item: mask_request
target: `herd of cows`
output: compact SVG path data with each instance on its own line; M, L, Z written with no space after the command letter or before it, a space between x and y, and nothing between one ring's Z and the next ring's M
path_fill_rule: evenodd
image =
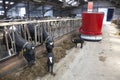
M54 71L53 73L54 57L53 53L54 43L54 38L58 37L59 36L63 35L72 31L78 28L80 20L80 19L61 19L56 21L56 20L45 22L43 21L39 23L41 24L34 23L34 21L28 22L10 23L5 23L1 25L0 30L0 61L10 58L15 55L21 55L21 53L27 62L29 66L31 66L38 63L36 63L36 59L35 52L36 46L41 45L44 43L45 43L45 45L47 53L46 52L47 58L47 63L46 63L48 68L48 72L49 72L53 75L55 75ZM76 44L80 42L82 41L80 41L72 40L72 42ZM4 26L4 29L3 27Z
M12 26L8 28L7 31L6 30L3 34L3 43L6 45L10 45L8 46L10 50L12 47L13 47L11 39L14 39L14 41L16 49L17 54L20 54L21 52L21 50L24 57L28 63L29 67L30 66L34 65L36 61L35 56L35 44L33 42L27 41L27 40L23 38L22 34L20 32L20 28L19 30L16 26ZM42 39L42 40L45 44L47 52L47 57L48 61L47 59L48 72L51 72L49 73L54 74L53 71L54 58L53 51L52 51L54 46L54 42L53 37L49 35L45 27L42 27L42 35L38 35L37 33L37 37ZM34 28L35 29L33 25L31 24L32 25L28 25L28 28L32 41L36 40L35 39L35 32ZM7 38L7 43L6 41ZM14 34L14 38L13 36Z

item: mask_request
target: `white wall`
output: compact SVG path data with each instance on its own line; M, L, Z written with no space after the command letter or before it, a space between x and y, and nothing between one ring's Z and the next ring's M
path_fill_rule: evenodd
M104 16L103 23L106 23L107 14L108 10L108 8L98 8L98 12L104 12Z

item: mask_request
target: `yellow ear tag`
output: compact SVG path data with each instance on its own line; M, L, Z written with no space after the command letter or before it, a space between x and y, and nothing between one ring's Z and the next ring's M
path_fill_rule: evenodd
M23 49L24 52L26 52L26 49Z

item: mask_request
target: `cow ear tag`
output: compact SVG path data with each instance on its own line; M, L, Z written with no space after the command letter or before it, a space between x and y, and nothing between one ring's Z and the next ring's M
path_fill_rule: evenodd
M23 49L24 52L26 52L26 49Z

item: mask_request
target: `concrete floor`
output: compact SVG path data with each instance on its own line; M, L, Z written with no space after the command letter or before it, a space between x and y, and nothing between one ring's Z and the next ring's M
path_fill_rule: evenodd
M43 77L42 78L38 76L35 80L120 80L120 48L119 50L120 42L120 36L116 35L117 30L114 26L113 24L106 24L108 25L103 25L103 37L102 41L98 42L85 42L85 43L82 49L78 48L72 48L72 49L67 51L66 53L67 53L66 57L62 59L61 60L60 62L55 64L54 71L56 72L56 76L52 76L49 74ZM81 45L77 45L79 46Z

